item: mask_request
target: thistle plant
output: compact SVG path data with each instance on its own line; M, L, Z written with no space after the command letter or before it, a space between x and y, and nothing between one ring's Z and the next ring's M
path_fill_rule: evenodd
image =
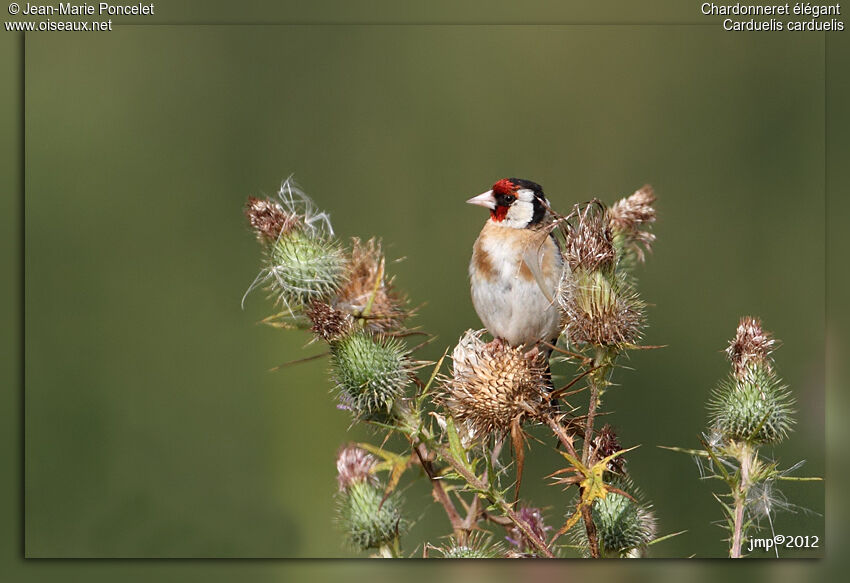
M406 526L406 521L402 518L400 495L396 492L388 497L384 496L384 489L372 472L377 462L374 457L356 446L348 446L340 451L337 460L338 480L339 484L338 505L339 522L348 543L351 547L361 550L378 549L379 556L396 557L399 552L399 538Z
M745 316L740 320L736 333L725 351L732 369L728 377L716 386L708 403L708 430L702 436L703 450L666 448L693 455L698 462L703 476L724 481L730 492L715 497L724 509L725 519L722 524L729 532L729 556L736 559L744 556L742 550L751 533L759 529L761 520L765 518L771 529L775 512L788 506L776 483L785 480L807 481L821 479L792 477L789 470L781 470L776 462L764 457L761 447L777 444L787 437L794 424L793 397L776 372L772 354L779 344L772 334L764 330L759 319ZM791 470L798 468L803 462L793 465Z
M422 555L461 558L590 556L595 557L641 557L659 540L653 511L629 475L625 456L635 447L624 448L612 425L596 423L621 357L631 350L657 348L640 344L646 325L646 305L639 296L634 271L646 258L656 237L649 231L656 217L654 192L648 185L608 207L597 199L576 206L567 216L548 209L548 225L565 261L556 298L562 332L557 343L512 348L499 338L488 341L481 330L466 330L436 363L419 360L407 342L420 331L406 327L413 312L406 296L395 289L379 239L354 239L347 244L335 238L329 218L290 180L285 181L276 199L249 199L245 214L263 249L262 271L248 290L264 286L281 311L265 321L276 327L310 329L315 340L328 346L330 377L340 407L349 411L354 423L372 427L377 443L348 444L338 455L338 522L349 546L387 558L418 553L403 544L408 525L399 492L405 481L420 478L429 482L433 499L444 510L450 531L443 544L422 543ZM767 492L768 481L755 479L766 471L756 460L756 446L783 437L790 426L788 394L775 376L768 355L773 345L753 329L732 352L737 371L716 394L711 424L726 458L747 460L746 480L738 484L737 496L744 502ZM526 455L537 447L554 446L528 438L532 425L551 432L565 463L550 473L551 483L567 490L563 505L546 513L562 517L552 526L547 525L542 509L520 496ZM552 362L569 364L570 381L557 388L549 369Z

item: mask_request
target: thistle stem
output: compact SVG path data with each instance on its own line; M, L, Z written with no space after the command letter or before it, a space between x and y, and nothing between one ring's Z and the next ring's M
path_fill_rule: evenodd
M446 448L438 445L435 449L436 453L448 463L468 484L471 488L477 491L479 496L483 497L498 508L523 533L539 552L548 558L556 558L548 546L530 527L527 523L514 512L511 506L499 493L494 491L487 483L479 478L472 472L468 470L462 460L456 460Z
M589 375L590 395L582 451L582 463L587 467L591 467L591 444L593 436L595 418L601 389L607 382L607 376L611 367L612 358L605 348L598 346L595 356L591 365L598 369ZM590 507L584 506L581 511L588 539L589 549L592 558L600 558L600 554L596 528L592 518L592 512Z
M730 558L741 558L741 549L743 542L744 532L745 509L747 496L750 486L750 473L754 452L748 444L744 443L741 446L738 458L740 466L740 474L739 481L734 492L734 519L732 543L730 550Z
M423 469L431 482L434 499L443 506L451 525L455 535L459 541L465 539L472 526L467 523L470 521L462 519L456 508L447 494L440 481L435 475L432 463L428 459L429 456L428 451L423 443L419 442L414 445L413 449L417 456Z

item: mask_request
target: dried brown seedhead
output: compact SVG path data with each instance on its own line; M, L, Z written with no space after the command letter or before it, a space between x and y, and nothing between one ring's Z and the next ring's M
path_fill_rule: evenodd
M286 212L280 204L269 199L261 199L254 197L249 197L245 206L244 212L252 228L261 242L269 242L277 240L280 234L291 229L298 221L297 215Z
M605 424L599 431L593 441L595 462L597 462L613 454L622 449L621 445L614 429L610 424ZM623 473L625 460L622 456L618 456L609 462L608 469L618 473Z
M645 251L649 252L656 237L646 229L656 220L656 212L652 205L656 199L653 188L649 185L645 185L631 195L620 200L608 209L608 222L613 232L617 235L626 238L625 245L634 252L639 261L643 261L645 257Z
M404 321L411 313L406 309L407 298L394 289L392 279L385 276L385 260L380 242L374 237L365 242L355 237L352 241L352 246L347 275L347 282L339 291L335 305L339 309L365 321L365 326L372 331L385 333L401 329Z
M339 491L347 490L353 483L367 481L377 485L377 478L372 472L373 467L377 464L377 459L363 449L354 445L348 445L339 451L336 463L337 467Z
M350 331L352 324L352 320L351 316L340 310L334 308L326 303L317 301L312 301L305 313L312 323L311 330L319 337L328 342L335 340L345 335Z
M452 355L454 374L444 382L440 399L454 419L464 422L474 437L493 434L503 435L508 433L513 425L542 415L550 407L546 392L545 357L542 352L531 358L526 355L521 347L513 348L501 342L484 343L480 337L483 331L470 331L461 338Z
M558 292L558 299L561 309L563 330L570 342L576 345L586 344L601 346L614 346L626 344L635 344L639 340L644 320L644 305L637 295L622 283L599 272L588 272L581 270L563 273Z
M726 350L726 354L733 364L735 375L739 379L743 377L751 366L764 366L770 371L772 367L772 360L770 355L777 346L777 342L769 332L763 330L759 319L747 316L741 319L735 337L730 343Z
M615 257L615 251L613 246L611 229L605 217L603 205L595 199L582 208L577 205L574 211L575 219L567 223L564 232L564 256L572 270L581 269L587 271L593 271L613 264Z

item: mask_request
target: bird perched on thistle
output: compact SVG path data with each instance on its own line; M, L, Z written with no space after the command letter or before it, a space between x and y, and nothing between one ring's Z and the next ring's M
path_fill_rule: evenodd
M554 344L560 333L558 309L554 302L563 263L559 248L547 225L548 203L541 186L533 181L515 178L505 178L496 182L490 190L465 201L489 209L490 215L474 245L469 270L473 305L481 321L494 338L515 347L523 345L529 348L542 341Z

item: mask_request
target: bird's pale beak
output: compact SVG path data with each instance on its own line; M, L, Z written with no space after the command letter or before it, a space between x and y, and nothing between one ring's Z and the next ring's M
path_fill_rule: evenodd
M493 195L493 191L491 190L469 199L465 202L471 204L485 207L492 210L496 208L496 201Z

